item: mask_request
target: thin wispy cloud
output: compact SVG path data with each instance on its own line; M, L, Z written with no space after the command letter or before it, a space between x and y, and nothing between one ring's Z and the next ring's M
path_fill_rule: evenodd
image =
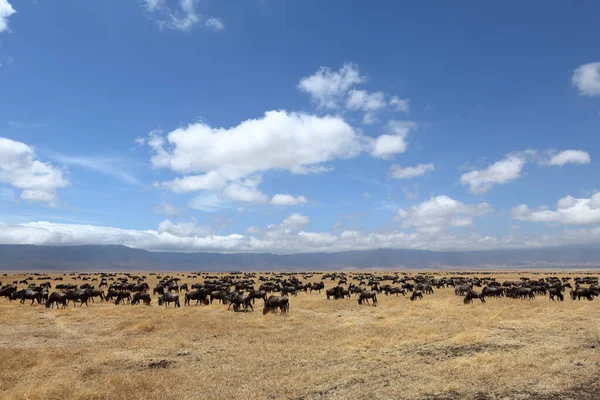
M71 167L80 167L101 173L105 175L111 176L125 183L136 186L141 186L142 184L135 175L130 171L131 167L127 161L121 158L100 156L70 156L54 152L50 152L48 155L51 159L58 163Z

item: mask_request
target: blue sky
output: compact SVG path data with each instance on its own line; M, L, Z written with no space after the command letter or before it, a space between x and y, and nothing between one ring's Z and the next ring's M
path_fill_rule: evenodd
M0 243L63 244L120 244L152 250L297 252L379 248L413 248L439 250L491 249L600 242L600 190L596 158L600 151L600 51L598 47L600 3L594 2L429 2L145 0L57 2L0 0Z

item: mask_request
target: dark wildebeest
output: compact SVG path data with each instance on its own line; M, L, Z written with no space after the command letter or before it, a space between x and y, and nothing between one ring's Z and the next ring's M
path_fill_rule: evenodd
M180 286L180 290L183 290L181 291L185 290L186 292L190 289L188 289L188 285L189 284L185 283L181 285Z
M165 293L165 287L163 286L158 286L153 289L153 294L157 294L162 295Z
M368 305L369 303L368 299L372 299L372 305L375 306L377 305L377 299L376 294L378 294L374 291L370 291L364 290L360 293L358 300L358 304L361 305L365 300Z
M17 286L7 285L6 286L1 288L0 291L0 297L6 297L10 299L11 299L13 293L17 291Z
M63 309L67 307L67 301L68 301L66 293L62 292L53 292L49 297L46 303L46 308L53 308L55 302L57 307L57 309L59 304L61 304Z
M25 300L30 300L32 301L30 305L33 305L37 299L38 304L42 303L41 302L41 291L33 290L29 289L25 289L13 293L12 295L12 299L20 299L20 304L24 304Z
M263 299L263 301L266 301L267 299L267 295L266 291L256 290L250 290L249 294L248 295L252 300L253 305L256 299Z
M201 302L206 305L210 304L209 303L209 300L207 296L207 290L205 289L196 289L185 293L184 298L184 305L190 305L191 300L196 300L196 305L197 305Z
M555 287L548 290L549 298L549 300L555 301L554 300L555 295L557 297L559 301L564 301L564 297L560 290L560 289Z
M406 294L406 290L398 287L393 287L390 291L389 289L389 294L396 294L397 296L400 294L402 294L404 297Z
M289 294L291 294L295 296L297 295L297 288L293 286L284 286L283 288L282 286L281 292L282 296L286 296Z
M228 311L230 308L232 304L234 307L234 311L237 312L240 310L240 306L243 306L245 311L249 307L253 312L252 299L248 295L244 295L240 293L232 293L229 299L230 299L230 303L228 307Z
M581 300L581 298L584 298L591 301L594 297L592 291L586 288L578 288L574 290L569 291L571 292L570 293L572 300Z
M263 310L263 315L264 315L270 312L275 312L276 314L278 308L282 314L289 312L289 299L287 298L276 296L270 296L265 302Z
M130 304L131 302L131 292L127 291L118 291L115 297L115 305L118 305L123 300L127 300L127 304ZM138 293L142 293L144 292L140 292Z
M481 303L486 303L485 299L485 295L482 293L480 294L474 291L469 291L466 295L464 299L464 304L468 304L473 302L473 299L480 299Z
M67 305L69 301L73 301L74 306L76 306L76 302L79 301L81 302L80 306L82 306L84 303L87 307L88 303L88 295L86 290L82 289L78 289L74 290L69 290L65 292L65 293L67 297Z
M95 303L94 297L100 297L100 298L102 302L105 298L104 291L99 289L87 289L88 297Z
M179 295L177 294L168 292L158 298L158 305L160 306L164 303L167 308L172 301L174 303L174 307L180 307Z
M421 291L414 290L410 298L411 301L413 301L417 299L417 298L422 299L423 299L423 295Z
M144 282L141 282L131 287L131 291L134 292L146 292L149 290L149 286L148 284Z
M320 293L322 289L324 289L325 286L323 282L316 282L318 283L314 283L310 288L309 287L311 294L314 289Z
M227 301L228 292L224 291L212 291L210 294L210 304L212 304L214 299L218 299L220 303L227 304L228 299Z
M142 302L146 305L149 306L151 302L151 296L147 293L143 292L139 292L134 294L132 299L131 301L131 305L134 305L140 303L138 302Z

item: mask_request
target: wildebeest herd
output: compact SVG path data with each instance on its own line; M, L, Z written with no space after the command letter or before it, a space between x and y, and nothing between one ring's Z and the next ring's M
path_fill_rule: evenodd
M46 308L65 308L70 304L84 306L97 301L131 305L142 304L150 307L154 295L159 306L180 308L182 296L184 306L220 304L228 305L227 309L235 312L254 311L255 300L263 300L263 314L276 313L287 314L290 309L290 297L302 292L309 294L325 292L325 299L330 300L349 299L356 295L359 305L367 304L378 306L378 295L393 296L407 296L412 302L434 294L435 290L453 287L455 295L463 297L463 304L471 304L475 299L485 304L487 298L507 298L532 300L539 296L547 296L550 301L564 301L566 293L573 300L592 300L600 294L600 287L597 276L563 277L550 276L534 279L527 277L502 282L491 276L456 276L440 277L425 273L413 274L380 274L354 272L316 273L283 273L265 272L261 273L231 273L218 276L205 273L170 275L148 274L156 276L158 283L152 289L147 282L147 275L107 273L73 273L53 278L35 273L27 274L26 278L3 285L0 281L0 296L23 304L31 299L30 305L44 304ZM62 283L65 278L83 283ZM325 290L325 281L333 282L333 286Z

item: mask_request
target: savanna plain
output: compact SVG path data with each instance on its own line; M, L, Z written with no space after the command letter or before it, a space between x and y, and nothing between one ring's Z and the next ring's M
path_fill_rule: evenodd
M350 299L326 300L325 291L289 295L289 314L262 313L263 300L256 300L254 312L234 312L221 304L184 306L182 291L180 308L158 306L156 295L152 295L152 305L118 305L104 301L58 309L0 298L0 398L30 400L99 399L372 399L536 399L600 399L600 300L571 300L566 289L564 301L550 301L547 294L534 299L490 298L464 305L462 296L456 296L452 287L446 287L411 302L408 296L378 294L378 306L359 305L355 294ZM535 279L551 276L599 276L596 271L570 272L487 272L499 282L527 277ZM58 283L85 283L75 275L49 274L53 288ZM190 273L168 273L189 284L204 281L205 274L192 278ZM0 275L3 284L32 275L28 273ZM297 274L305 282L320 282L323 274ZM457 272L421 272L438 278L456 276ZM157 275L144 274L152 292L158 281ZM336 281L325 279L325 289L338 285ZM359 272L346 272L349 284ZM484 276L472 271L467 277Z

